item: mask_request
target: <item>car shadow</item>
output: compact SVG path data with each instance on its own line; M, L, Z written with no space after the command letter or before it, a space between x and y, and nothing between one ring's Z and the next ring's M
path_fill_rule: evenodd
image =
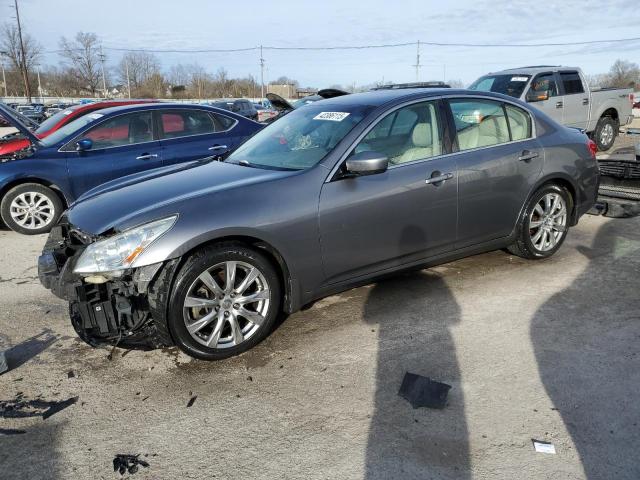
M548 395L559 413L580 457L587 479L640 479L640 463L637 458L640 445L640 367L640 353L637 346L640 335L640 243L637 231L638 223L624 220L611 220L600 228L591 247L578 249L589 259L588 266L567 288L551 297L536 313L531 324L530 333L541 379Z
M52 479L62 478L60 467L59 440L61 431L66 427L66 422L58 423L34 425L27 427L19 427L3 422L0 437L0 478L8 480L13 479Z
M364 306L364 319L378 331L378 348L375 396L366 452L366 479L411 478L470 478L470 466L468 436L460 374L451 328L460 321L460 310L449 288L439 275L426 271L419 271L380 281L371 290ZM415 409L397 394L406 371L425 376L452 385L446 407L440 411L424 408Z
M46 329L40 333L29 338L7 350L5 354L9 370L13 370L19 367L31 359L37 356L52 345L56 341L57 337L50 330Z

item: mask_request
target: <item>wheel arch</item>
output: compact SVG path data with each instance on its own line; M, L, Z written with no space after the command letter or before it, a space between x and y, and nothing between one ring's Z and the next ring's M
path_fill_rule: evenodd
M607 117L609 117L619 123L620 119L619 114L616 108L612 107L608 107L600 114L598 118L601 119Z
M570 221L570 225L575 225L577 222L577 199L578 191L577 186L574 181L570 176L558 173L554 173L542 178L539 180L532 190L527 200L537 191L545 185L551 184L555 184L565 189L569 193L571 202Z
M70 202L69 202L61 188L56 184L45 179L37 177L18 177L20 178L15 178L7 182L0 187L0 201L2 200L8 191L17 186L30 183L38 184L49 188L57 194L63 205L64 209L68 208Z

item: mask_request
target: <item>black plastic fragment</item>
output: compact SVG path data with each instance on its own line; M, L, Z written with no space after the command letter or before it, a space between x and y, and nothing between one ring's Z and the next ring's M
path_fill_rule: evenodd
M415 408L425 407L439 409L445 408L446 404L448 392L451 388L450 385L432 380L428 377L406 372L398 394L405 399Z
M67 377L70 378L74 378L75 376L75 372L72 370L71 370L67 372Z
M117 454L113 460L113 464L114 472L120 473L120 475L124 475L125 473L134 474L139 470L139 465L145 468L149 467L149 463L139 458L139 454L137 455L123 454Z
M0 428L0 434L3 435L8 435L25 434L26 432L25 430L13 429L8 429Z
M197 398L197 395L193 396L192 396L188 402L187 406L185 407L190 408L194 404Z

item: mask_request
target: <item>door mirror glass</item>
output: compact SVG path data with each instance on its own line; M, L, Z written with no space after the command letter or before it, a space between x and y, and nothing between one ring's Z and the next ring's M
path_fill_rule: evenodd
M542 91L538 91L530 90L527 95L526 100L528 102L535 102L544 101L549 99L549 92L548 90Z
M357 153L346 160L346 169L348 174L361 176L381 173L387 170L389 161L387 157L384 154L372 151L367 151L363 152Z
M91 139L87 138L81 138L76 144L76 151L81 152L83 152L91 149L93 145L93 141Z

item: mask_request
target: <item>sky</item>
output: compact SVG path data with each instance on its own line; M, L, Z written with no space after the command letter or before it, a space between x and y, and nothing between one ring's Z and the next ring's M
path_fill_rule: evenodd
M428 0L355 0L292 1L288 0L236 0L232 2L196 0L169 1L147 0L111 0L107 2L64 0L19 0L22 27L44 46L43 64L57 64L60 60L55 52L61 36L73 37L77 31L95 32L102 41L110 64L115 65L124 53L110 48L171 50L248 48L260 45L278 47L308 47L381 44L415 42L515 44L580 42L595 40L640 37L640 5L631 0L582 1L462 0L445 2ZM479 48L475 47L421 46L419 80L460 80L466 85L487 72L526 65L553 64L581 67L587 74L606 73L617 58L640 63L640 41L579 46L510 48L504 47ZM283 75L299 80L301 86L364 85L382 81L409 82L416 80L416 45L392 48L349 51L283 51L265 50L265 83ZM230 53L156 53L164 70L177 63L199 63L211 74L223 66L232 77L253 76L260 80L259 51ZM12 0L4 0L0 5L0 23L13 20Z

